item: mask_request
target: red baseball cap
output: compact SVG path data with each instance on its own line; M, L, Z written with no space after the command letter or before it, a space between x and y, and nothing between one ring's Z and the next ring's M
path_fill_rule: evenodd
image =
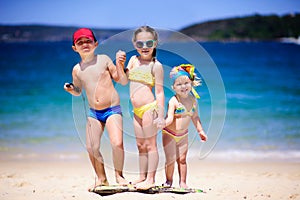
M73 44L79 39L83 37L85 37L95 41L97 41L91 29L85 28L82 28L78 29L78 30L74 32L73 37Z

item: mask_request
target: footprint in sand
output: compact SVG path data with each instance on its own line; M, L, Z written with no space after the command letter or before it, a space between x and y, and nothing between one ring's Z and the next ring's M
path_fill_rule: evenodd
M3 173L5 174L1 174L0 177L2 179L10 178L14 178L17 177L17 174L13 173Z
M24 182L17 183L13 186L18 187L32 186L32 184L28 182L22 181Z

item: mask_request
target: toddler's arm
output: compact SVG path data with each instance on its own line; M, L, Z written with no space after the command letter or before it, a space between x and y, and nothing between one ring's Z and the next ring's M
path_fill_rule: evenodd
M207 140L207 136L204 131L202 125L198 112L198 104L197 104L195 113L194 114L192 117L192 120L195 127L202 141L206 141Z
M166 127L170 125L173 121L174 119L175 103L173 100L173 97L172 97L169 102L168 105L167 117L165 121L166 121Z

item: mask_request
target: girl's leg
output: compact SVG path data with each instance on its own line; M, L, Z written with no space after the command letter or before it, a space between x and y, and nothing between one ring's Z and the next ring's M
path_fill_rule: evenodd
M106 122L106 126L109 136L113 154L113 161L115 170L116 182L121 185L128 184L128 181L125 180L123 176L124 158L123 134L123 129L122 116L119 114L114 114L108 118Z
M144 135L142 127L142 120L138 117L135 114L134 117L133 121L134 127L134 131L136 136L136 140L137 146L139 153L139 167L140 175L139 179L133 182L133 184L136 184L142 182L147 179L146 178L148 169L148 157L147 152Z
M188 188L187 183L186 185L187 171L187 164L186 160L188 149L188 136L186 136L179 141L177 145L177 154L178 152L177 159L178 166L179 178L179 184L181 188Z
M176 155L176 143L174 139L170 136L166 134L164 134L162 135L162 139L165 155L165 160L166 158L165 165L165 172L166 180L165 185L168 186L172 186L173 181L173 177L175 165Z
M103 162L103 158L100 152L100 140L103 133L104 127L104 125L97 120L92 118L88 117L87 121L86 130L86 146L89 156L91 162L96 174L98 179L89 189L90 190L99 185L108 185L108 183L107 179Z
M148 156L147 165L147 176L145 181L137 185L137 188L142 189L147 189L154 186L155 184L155 176L158 165L159 158L157 148L157 129L155 125L153 125L154 116L152 110L149 110L144 113L142 121L142 128L144 136L144 138L146 146L146 152Z

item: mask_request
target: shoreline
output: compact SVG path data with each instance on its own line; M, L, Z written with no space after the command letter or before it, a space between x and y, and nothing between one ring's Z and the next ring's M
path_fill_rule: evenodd
M189 187L203 189L207 193L181 195L168 193L156 194L129 193L129 192L117 194L105 197L102 199L120 199L127 200L140 198L161 200L170 199L256 199L300 199L300 162L268 161L226 161L210 159L205 159L201 160L188 160L188 168L187 183ZM1 157L0 176L0 182L1 186L0 191L1 199L15 199L13 200L25 199L98 199L102 197L86 190L94 181L95 175L86 154L74 159L65 160L61 159L29 159L25 158L6 160ZM114 173L112 167L106 166L107 176L110 184L115 184L114 177ZM158 169L156 177L156 184L161 185L164 181L164 169ZM124 172L125 179L133 180L138 177L137 171ZM177 169L175 169L173 186L178 187L178 176ZM136 165L132 161L131 165ZM127 159L126 164L130 162Z
M189 149L187 157L188 163L192 160L198 160L199 162L207 160L213 162L275 162L279 162L300 163L300 150L293 149L289 150L288 149L284 150L279 149L275 150L271 150L235 149L226 149L216 148L210 151L201 151L201 147L193 148L195 147ZM23 160L36 161L78 161L84 159L88 156L86 150L79 143L73 145L66 148L56 149L48 149L51 147L43 148L40 146L31 149L17 148L4 148L0 149L0 161L19 161ZM136 160L138 156L137 149L129 149L131 150L125 148L125 160L127 157L129 161ZM110 146L106 146L101 149L102 154L107 161L111 162L111 151ZM162 148L159 148L159 154L160 162L164 162L164 158L165 156Z

